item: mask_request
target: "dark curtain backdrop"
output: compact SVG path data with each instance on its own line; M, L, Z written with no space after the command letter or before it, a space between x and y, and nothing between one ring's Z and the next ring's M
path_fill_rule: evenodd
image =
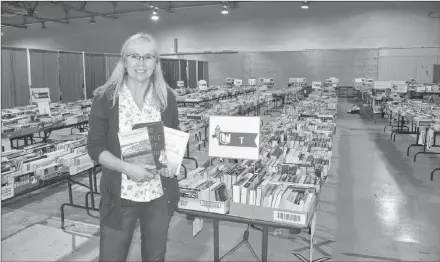
M105 56L106 74L106 79L108 79L112 73L116 65L116 64L119 60L120 56L106 54Z
M50 91L50 97L52 102L59 102L61 93L59 80L58 59L58 52L54 51L36 50L29 50L30 55L31 75L31 88L44 88L48 87Z
M201 61L197 61L197 83L200 80L205 80L207 79L204 79L203 68L203 63L205 62Z
M93 97L93 91L98 87L104 84L106 80L106 65L105 58L104 54L85 54L86 81L86 94L87 94L86 98L88 99Z
M207 81L207 86L209 86L209 75L208 66L208 62L203 62L203 79Z
M28 83L27 61L26 52L25 50L10 48L2 48L1 53L1 108L11 108L11 107L27 105L30 103L30 93Z
M180 62L180 81L184 81L184 85L187 86L188 84L187 67L187 60L185 60L181 59Z
M77 53L61 52L60 50L58 59L59 65L59 82L61 93L61 100L63 103L76 101L84 99L84 91L83 61L81 53Z
M161 65L163 73L164 78L168 85L174 90L177 86L177 82L179 78L179 60L169 59L161 59Z
M198 83L197 76L197 61L193 60L188 60L188 84L190 88L197 88L197 81Z

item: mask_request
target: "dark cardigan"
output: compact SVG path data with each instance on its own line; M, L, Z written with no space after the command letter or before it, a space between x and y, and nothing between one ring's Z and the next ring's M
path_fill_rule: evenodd
M106 94L101 97L93 99L89 120L89 128L87 144L88 152L92 160L98 162L100 154L104 151L109 151L115 156L120 158L121 154L118 136L119 126L119 116L118 99L113 107L113 102ZM100 185L101 196L100 211L101 223L116 229L121 227L121 173L104 167L103 170ZM168 88L167 107L161 114L162 119L164 126L175 129L179 129L179 125L178 112L176 98L172 90ZM164 194L172 211L176 210L179 199L179 189L177 179L161 177Z

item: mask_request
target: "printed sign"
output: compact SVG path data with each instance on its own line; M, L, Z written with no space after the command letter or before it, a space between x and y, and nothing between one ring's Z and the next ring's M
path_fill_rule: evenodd
M242 84L242 80L240 79L234 79L234 86L236 87L240 87Z
M177 87L184 87L184 81L177 81Z
M203 219L201 218L194 218L193 223L193 237L194 237L200 233L202 231L203 227Z
M322 83L320 82L312 82L312 88L315 89L321 89Z
M362 83L366 82L366 79L364 78L354 78L354 83Z
M406 93L408 90L408 86L405 81L390 81L391 92L396 93Z
M1 195L1 200L5 200L10 198L14 196L14 184L8 184L10 185L3 186L1 187L1 191L2 197Z
M31 101L34 103L40 103L47 102L47 103L51 101L50 97L50 93L49 88L31 88Z
M11 148L11 143L9 138L3 137L1 139L1 145L3 149L3 151L9 151L13 148Z
M260 117L241 117L219 116L210 116L209 135L209 156L214 157L258 160L259 153L260 125Z
M226 77L226 83L229 84L227 83L232 84L234 82L234 78L232 78L228 77L227 79Z
M302 224L306 224L306 219L305 215L299 214L295 214L286 212L274 211L274 221L278 221L287 223Z
M253 86L257 85L256 84L256 79L248 79L248 85Z
M306 83L306 78L289 78L288 84L289 83Z
M207 82L205 80L201 80L198 82L198 86L200 90L207 90Z
M41 102L37 103L38 109L40 115L47 115L51 116L51 113L50 106L49 102L42 102L40 103Z
M374 89L377 90L383 90L390 89L391 87L390 82L388 81L375 81L374 84Z

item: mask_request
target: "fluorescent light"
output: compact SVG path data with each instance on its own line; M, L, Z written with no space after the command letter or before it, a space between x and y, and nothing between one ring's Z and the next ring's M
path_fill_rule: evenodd
M157 8L154 8L152 17L150 18L155 21L159 20L158 11L157 13Z
M225 15L229 13L227 5L223 5L223 10L222 8L221 14Z
M302 5L301 8L304 9L308 9L309 7L308 3L307 2L306 0Z

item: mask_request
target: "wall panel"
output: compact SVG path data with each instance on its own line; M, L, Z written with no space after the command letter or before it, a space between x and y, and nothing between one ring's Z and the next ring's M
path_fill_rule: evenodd
M50 97L52 102L59 102L61 94L59 80L59 71L58 52L41 50L29 50L31 70L31 80L32 88L43 88L48 87L50 91Z
M288 78L293 77L303 77L307 78L309 83L313 81L322 81L329 77L338 77L342 86L351 86L353 77L364 77L377 79L377 61L378 51L373 49L364 49L362 50L326 50L267 52L243 52L235 54L205 55L194 56L199 60L209 61L209 77L212 85L221 85L225 83L225 77L231 77L240 78L246 83L248 78L253 77L271 77L275 78L275 86L280 87L287 86Z
M189 79L188 80L188 86L191 88L197 88L197 61L193 60L188 60L188 75Z
M86 81L86 87L87 99L92 98L93 96L93 91L98 87L104 84L106 80L106 65L105 58L104 54L85 54Z
M19 106L28 105L30 101L30 93L28 83L27 61L26 50L11 48L2 48L1 53L1 108L9 108Z
M170 87L174 89L177 87L177 83L179 76L179 60L173 59L161 59L161 65L163 73L164 78L167 83Z
M60 80L61 102L71 102L80 100L84 98L84 82L83 63L82 54L78 53L60 52L59 55L59 72Z
M378 80L400 80L404 81L414 77L418 83L432 83L433 79L433 72L434 64L438 64L440 61L440 48L414 48L412 49L381 49L379 52L379 68L378 66L379 73Z

